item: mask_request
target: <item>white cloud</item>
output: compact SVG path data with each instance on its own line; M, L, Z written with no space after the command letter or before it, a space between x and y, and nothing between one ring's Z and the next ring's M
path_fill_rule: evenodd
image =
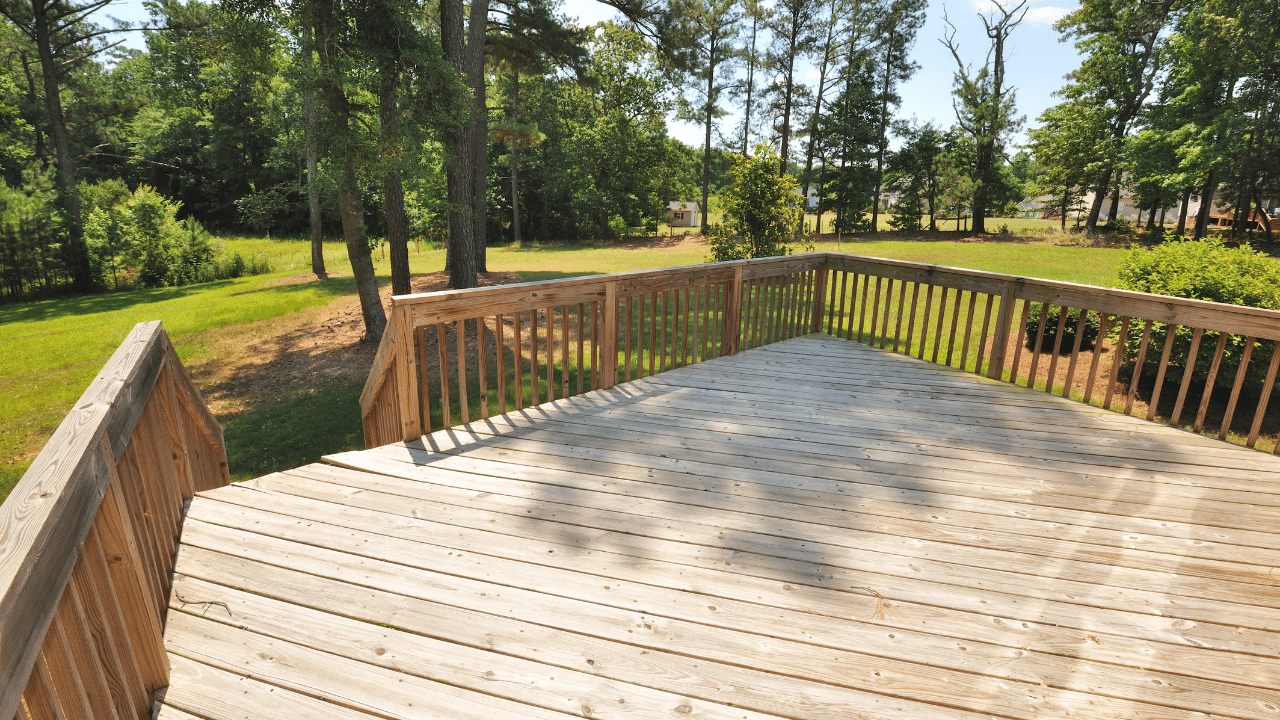
M1054 6L1029 7L1025 17L1026 21L1035 24L1054 24L1071 10ZM984 14L994 12L998 10L995 0L971 0L970 4L976 12ZM1004 2L1006 8L1010 7L1010 3Z
M1051 6L1031 8L1027 14L1026 20L1032 23L1045 24L1053 24L1071 11L1067 9Z

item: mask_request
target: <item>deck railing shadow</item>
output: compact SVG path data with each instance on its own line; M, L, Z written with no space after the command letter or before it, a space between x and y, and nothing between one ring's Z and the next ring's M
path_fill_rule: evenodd
M915 263L829 253L812 254L394 297L389 324L360 400L367 448L416 438L431 431L586 392L817 331L1128 414L1146 407L1145 417L1253 447L1260 443L1280 451L1272 435L1280 426L1280 415L1268 404L1280 364L1280 312L1247 307ZM1086 327L1097 325L1099 342L1086 343ZM1033 310L1050 321L1029 325Z
M0 508L0 718L149 718L154 692L168 684L169 666L162 637L177 545L186 503L195 493L228 484L228 473L222 433L181 363L160 322L139 323L93 381Z

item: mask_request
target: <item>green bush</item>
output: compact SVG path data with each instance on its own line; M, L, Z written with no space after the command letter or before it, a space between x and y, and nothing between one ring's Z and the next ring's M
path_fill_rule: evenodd
M725 208L725 224L717 229L709 228L708 234L714 261L720 261L777 256L789 253L785 243L798 227L801 217L799 188L794 178L776 173L781 159L769 148L762 144L757 146L754 157L740 157L735 160L731 173L731 182L721 192Z
M1051 306L1045 319L1045 328L1039 351L1044 352L1052 352L1056 340L1058 324L1062 313L1061 306ZM1063 330L1059 353L1069 353L1073 350L1081 311L1077 308L1069 308ZM1042 304L1032 304L1026 325L1026 347L1031 350L1035 350L1035 342L1041 322ZM1097 313L1087 313L1081 340L1081 349L1092 349L1099 332L1100 321Z
M1126 255L1119 269L1120 287L1129 290L1269 309L1280 310L1280 262L1256 251L1246 243L1234 249L1227 247L1218 239L1166 241L1150 249L1136 248ZM1244 337L1230 336L1224 350L1222 369L1216 378L1218 385L1231 383L1245 344ZM1219 333L1205 331L1193 370L1194 376L1205 377L1211 365ZM1170 362L1185 368L1188 360L1193 329L1179 325L1170 354ZM1247 379L1261 382L1267 365L1257 358L1269 358L1274 342L1258 342L1251 362ZM1160 357L1167 333L1166 323L1154 323L1146 358L1153 360ZM1141 328L1136 332L1131 330L1128 340L1130 352L1134 352L1140 342Z

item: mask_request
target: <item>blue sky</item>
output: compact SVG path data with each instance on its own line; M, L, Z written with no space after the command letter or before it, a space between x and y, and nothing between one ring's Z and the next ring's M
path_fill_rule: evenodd
M966 62L981 63L989 46L977 13L991 8L990 0L930 0L926 24L913 47L913 57L921 67L914 77L900 89L903 100L900 116L949 126L955 121L950 97L955 61L940 42L945 30L943 15L944 8L956 27L962 55ZM1030 128L1042 111L1057 103L1052 93L1063 85L1063 76L1079 66L1079 56L1072 44L1061 42L1051 23L1079 4L1069 0L1030 0L1030 10L1026 19L1010 38L1007 54L1007 70L1011 84L1017 89L1017 113L1026 116ZM616 11L594 0L565 0L563 12L584 24L613 18ZM104 12L126 20L144 20L148 16L140 0L117 0ZM692 124L671 120L668 124L672 135L694 146L702 145L702 132ZM142 46L142 35L136 32L129 39L129 45ZM808 65L803 71L816 77L816 71ZM737 119L727 118L725 123L736 123Z

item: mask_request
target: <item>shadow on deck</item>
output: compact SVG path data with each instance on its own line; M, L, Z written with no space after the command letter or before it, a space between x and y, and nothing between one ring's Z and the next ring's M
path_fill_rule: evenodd
M1269 455L816 333L394 444L198 494L185 518L164 632L172 673L159 718L734 718L817 718L1280 717L1280 480L1280 464Z

